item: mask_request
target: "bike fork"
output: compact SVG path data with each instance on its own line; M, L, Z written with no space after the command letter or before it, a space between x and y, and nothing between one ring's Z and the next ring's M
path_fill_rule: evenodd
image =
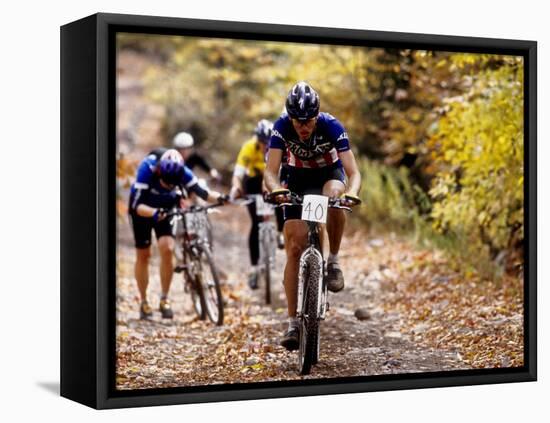
M319 283L319 291L318 302L319 300L318 306L319 316L321 320L324 320L326 316L326 313L329 309L329 304L327 300L328 298L328 288L325 282L324 274L323 274ZM323 266L324 268L324 263Z

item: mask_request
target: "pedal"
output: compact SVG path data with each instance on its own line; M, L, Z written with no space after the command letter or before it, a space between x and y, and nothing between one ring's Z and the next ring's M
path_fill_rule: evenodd
M180 273L185 270L187 266L183 265L178 265L174 268L174 272L176 273Z

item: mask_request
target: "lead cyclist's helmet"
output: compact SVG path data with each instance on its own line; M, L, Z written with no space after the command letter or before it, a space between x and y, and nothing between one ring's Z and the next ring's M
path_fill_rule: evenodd
M165 152L161 155L159 162L159 175L162 180L167 183L171 185L175 185L179 184L182 180L184 175L184 161L180 153L174 149L170 149Z
M272 122L266 119L261 119L258 123L255 130L255 133L259 141L265 144L268 143L271 137L272 130L273 126Z
M303 81L301 81L294 85L287 97L285 105L287 113L290 118L302 121L308 120L315 117L319 114L320 106L320 101L319 96L315 90L310 85Z
M194 144L194 140L191 134L190 134L186 132L180 132L178 133L177 133L173 140L173 144L174 148L181 149L189 148L193 146Z

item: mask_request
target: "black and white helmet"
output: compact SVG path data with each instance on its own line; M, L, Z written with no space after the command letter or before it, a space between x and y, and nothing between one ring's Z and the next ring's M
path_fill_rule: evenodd
M260 142L266 143L270 141L273 126L272 122L266 119L261 119L257 124L255 131L255 133Z
M304 121L315 117L319 114L320 106L320 101L318 93L307 83L302 81L294 85L287 97L285 106L288 116L293 119Z

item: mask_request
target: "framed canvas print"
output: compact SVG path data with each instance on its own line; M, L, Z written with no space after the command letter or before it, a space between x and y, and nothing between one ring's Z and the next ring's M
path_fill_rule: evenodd
M536 42L530 41L443 36L108 14L97 14L61 27L61 395L95 408L107 408L525 381L536 381Z

